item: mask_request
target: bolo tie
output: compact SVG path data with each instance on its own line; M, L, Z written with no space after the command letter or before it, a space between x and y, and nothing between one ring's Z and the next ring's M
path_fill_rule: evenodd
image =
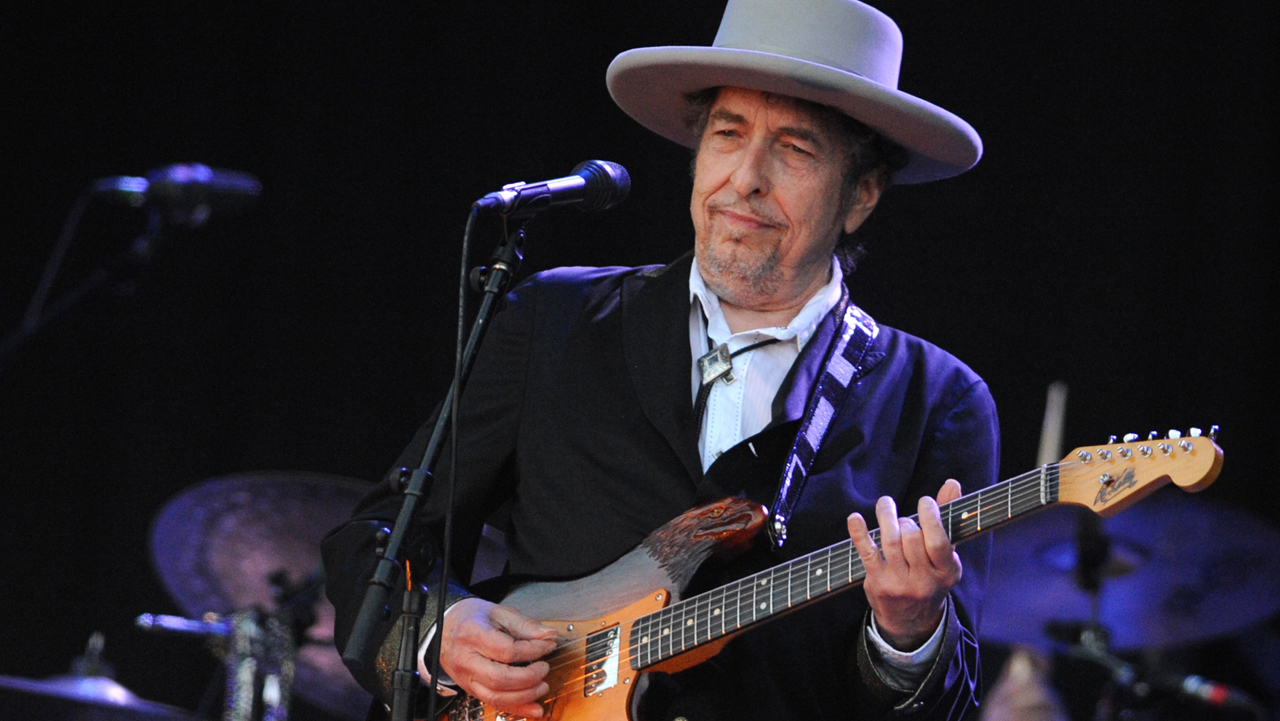
M736 379L733 373L732 358L767 345L779 342L779 338L770 338L741 348L730 353L726 342L712 348L713 341L708 337L708 345L712 349L708 353L698 358L697 363L701 379L701 383L695 403L695 427L701 429L702 423L710 393L716 381L723 380L726 385L732 384Z

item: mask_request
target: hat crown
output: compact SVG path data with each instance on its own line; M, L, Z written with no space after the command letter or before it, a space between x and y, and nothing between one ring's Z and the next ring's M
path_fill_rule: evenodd
M856 0L729 0L713 46L718 47L771 53L794 58L847 71L892 89L897 89L902 50L902 35L896 24L882 12Z

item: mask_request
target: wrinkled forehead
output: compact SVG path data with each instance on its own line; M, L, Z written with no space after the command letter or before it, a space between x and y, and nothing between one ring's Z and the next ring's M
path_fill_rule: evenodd
M811 101L781 94L737 87L713 88L714 95L709 98L709 117L723 117L727 115L745 115L762 107L778 111L785 119L785 124L801 127L819 135L822 139L836 147L845 145L846 137L843 128L844 116L834 109Z

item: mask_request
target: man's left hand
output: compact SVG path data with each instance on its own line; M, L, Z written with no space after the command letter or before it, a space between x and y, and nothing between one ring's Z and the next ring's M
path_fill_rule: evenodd
M858 512L849 516L847 522L849 533L866 569L864 588L875 618L877 629L884 640L898 650L909 651L917 649L931 636L941 622L949 592L962 576L962 564L942 525L938 506L960 498L961 486L952 478L941 487L936 500L927 496L920 499L918 506L919 525L910 518L898 518L895 500L887 496L880 498L875 506L880 528L880 548L872 540L865 520Z

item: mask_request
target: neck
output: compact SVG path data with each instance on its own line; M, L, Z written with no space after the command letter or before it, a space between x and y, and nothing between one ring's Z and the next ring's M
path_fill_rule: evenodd
M832 279L829 264L823 270L809 274L809 281L802 286L790 285L786 293L776 293L770 298L750 297L743 299L734 297L732 293L717 294L722 313L731 332L735 333L769 327L786 327L795 318L814 295Z
M787 326L808 300L806 296L798 302L779 309L763 310L757 310L739 307L720 298L720 307L731 332L736 333L762 328Z

